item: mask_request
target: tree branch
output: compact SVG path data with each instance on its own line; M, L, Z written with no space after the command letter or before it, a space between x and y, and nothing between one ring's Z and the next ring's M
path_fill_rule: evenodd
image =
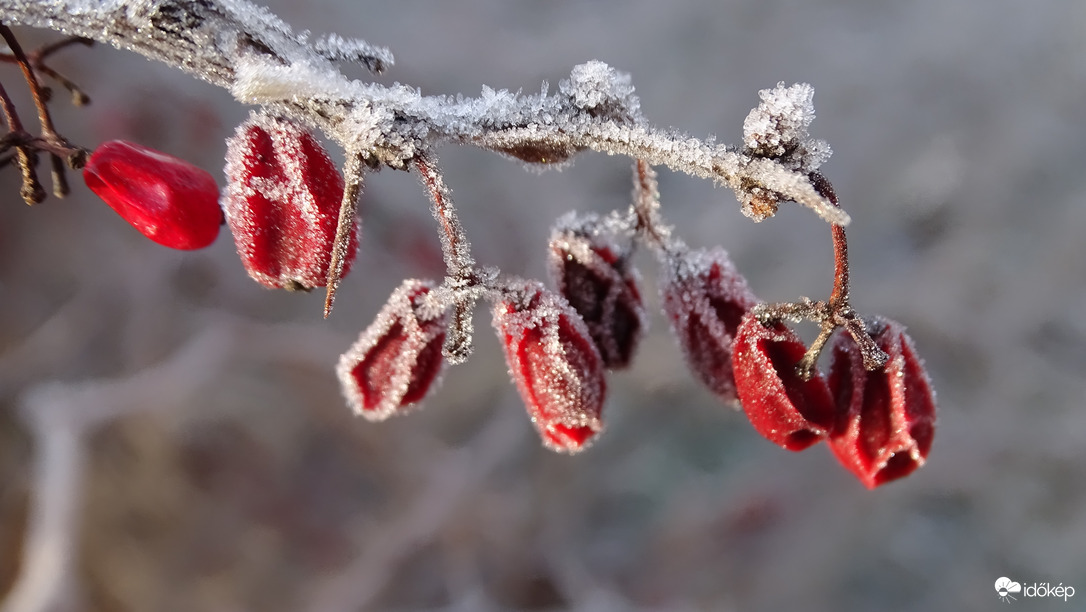
M330 36L312 42L266 10L242 0L100 0L0 0L0 22L45 28L92 39L166 63L230 91L240 102L265 106L315 127L348 151L365 151L368 163L402 169L442 141L471 145L537 164L561 163L584 149L630 157L721 183L734 190L748 215L759 218L746 203L758 202L760 211L773 210L777 202L791 200L808 207L829 223L847 225L849 217L815 190L807 175L814 167L796 168L793 159L748 149L741 150L650 126L642 116L628 76L596 61L576 66L553 94L548 94L546 84L538 95L524 95L484 88L481 97L424 96L416 89L401 85L386 86L347 79L334 63L338 61L358 61L378 73L393 63L389 51L359 41Z

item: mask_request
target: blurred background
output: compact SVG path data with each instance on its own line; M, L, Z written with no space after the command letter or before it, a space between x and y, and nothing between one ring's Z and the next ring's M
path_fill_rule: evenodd
M656 124L736 144L759 91L780 81L813 83L818 117L810 129L836 152L823 169L849 212L854 306L907 324L939 392L939 425L928 465L903 481L868 492L820 446L795 455L768 443L692 379L658 309L655 260L638 256L654 325L631 370L610 376L605 435L578 457L543 450L510 380L485 307L476 314L476 354L450 371L423 410L378 425L353 417L340 396L333 365L404 277L441 278L440 249L424 191L412 175L385 170L367 179L361 251L329 321L321 320L322 296L267 291L246 277L227 232L207 250L189 253L163 250L131 229L73 177L74 195L30 208L21 203L14 168L0 177L0 390L0 593L8 593L3 610L171 611L510 610L987 610L996 607L995 579L1069 585L1081 592L1067 602L1018 597L1017 609L1082 609L1086 586L1086 184L1086 4L1053 0L787 1L736 0L500 2L274 0L268 6L297 30L340 33L392 48L397 63L381 81L410 83L428 94L556 86L574 65L597 58L632 74L646 117ZM73 110L59 90L53 107L60 132L88 148L113 138L131 139L195 162L220 177L226 138L248 113L224 92L133 54L98 46L64 51L50 64L85 87L94 104ZM564 171L533 175L513 160L448 146L439 152L477 259L513 274L542 278L550 223L570 208L603 212L628 205L630 161L589 152ZM732 192L661 170L662 211L691 246L724 245L762 299L825 298L833 271L828 226L794 204L760 225L743 218ZM1 76L29 120L32 116L17 71L7 66ZM26 48L59 38L51 32L20 29Z

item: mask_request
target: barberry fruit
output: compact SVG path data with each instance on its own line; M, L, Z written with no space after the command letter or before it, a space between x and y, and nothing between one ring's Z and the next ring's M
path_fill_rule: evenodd
M870 489L907 475L924 464L933 440L935 421L935 402L934 393L923 363L902 324L880 317L869 328L876 343L890 357L883 369L872 371L865 370L859 349L850 334L839 334L834 344L829 384L837 404L837 418L829 444L837 459Z
M661 290L664 310L678 339L688 366L700 381L724 402L734 402L737 398L732 362L732 346L736 331L744 314L757 303L757 299L722 248L716 248L710 251L685 252L666 256Z
M234 236L238 252L249 275L262 284L271 288L308 289L326 285L344 185L343 179L335 165L318 141L304 127L284 118L254 113L228 141L226 161L227 185L223 200L227 221ZM352 225L342 276L349 271L358 243L357 218Z
M545 445L552 450L571 453L579 451L602 430L601 413L606 391L603 362L583 320L564 298L535 282L528 282L512 290L494 306L493 324L502 342L511 375L516 384L530 416Z
M637 275L619 247L601 233L598 221L595 217L578 217L574 212L561 218L553 229L549 244L548 269L558 291L583 318L607 368L620 369L628 366L647 324L647 318L637 283Z
M442 347L446 334L447 318L445 308L425 301L432 287L428 282L410 279L397 288L371 325L361 335L354 345L341 356L336 370L344 395L355 412L372 421L383 420L421 401L434 386L443 368Z
M114 140L102 144L91 154L83 171L84 180L88 187L132 226L154 242L170 248L188 250L203 248L211 244L218 235L223 215L218 203L220 190L210 173L186 161L132 142Z
M798 451L813 445L828 435L834 424L834 409L832 397L823 376L816 370L809 380L803 380L795 368L806 351L806 347L793 331L780 322L765 326L751 313L747 313L737 331L734 346L734 373L738 396L744 410L755 429L767 439L789 450Z

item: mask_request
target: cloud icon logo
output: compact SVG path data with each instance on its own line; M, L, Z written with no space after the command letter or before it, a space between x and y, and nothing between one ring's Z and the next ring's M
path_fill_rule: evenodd
M1021 584L1006 577L1001 577L995 581L995 589L1000 599L1006 603L1016 599L1012 594L1021 593L1022 589Z

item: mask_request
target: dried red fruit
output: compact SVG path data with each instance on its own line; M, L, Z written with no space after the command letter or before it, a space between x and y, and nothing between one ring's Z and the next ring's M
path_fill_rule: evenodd
M834 405L826 381L817 370L809 380L803 380L797 372L796 367L806 351L806 347L793 331L780 322L767 327L757 320L753 313L748 313L742 320L735 337L733 363L738 396L744 410L755 429L767 439L789 450L798 451L813 445L828 435L834 424Z
M564 298L547 290L540 283L525 283L519 290L494 306L493 323L502 341L511 375L525 403L530 416L545 445L552 450L571 453L579 451L602 430L601 412L606 392L603 362L583 320Z
M344 395L355 412L370 420L382 420L421 401L434 386L443 368L442 347L446 333L447 319L445 310L424 300L431 289L430 283L418 280L407 280L394 292L375 320L360 336L354 345L341 356L337 369Z
M223 215L218 203L220 190L211 174L186 161L132 142L114 140L102 144L91 154L83 171L84 180L88 187L131 225L151 240L166 247L184 250L204 248L212 243L218 235Z
M343 179L335 165L318 141L303 127L287 119L254 113L228 141L226 171L228 182L223 200L227 221L234 235L238 252L249 275L260 283L272 288L305 289L326 285L344 185ZM352 225L342 276L349 271L358 243L357 218Z
M574 215L568 215L559 220L552 233L549 245L549 271L558 291L583 318L607 368L622 369L629 365L647 323L647 317L638 287L636 272L620 254L621 250L610 240L600 234L594 218L580 219Z
M722 248L709 251L690 252L671 257L665 266L663 284L661 290L664 310L678 339L688 365L698 379L723 401L734 402L737 398L732 363L732 346L736 331L744 314L757 303L757 299Z
M876 344L890 357L883 370L865 371L859 349L850 334L839 334L834 344L829 384L837 405L837 418L829 444L837 459L870 489L905 476L924 464L933 440L935 421L935 403L934 392L924 366L903 326L893 320L878 318L868 328Z

